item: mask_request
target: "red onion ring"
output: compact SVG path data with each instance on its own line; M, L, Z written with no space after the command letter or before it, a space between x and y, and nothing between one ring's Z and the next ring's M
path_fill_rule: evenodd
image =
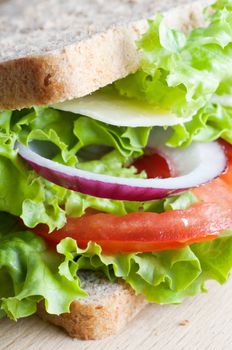
M117 200L140 201L145 201L163 198L175 193L183 191L200 185L206 183L220 175L225 170L227 162L222 146L218 142L202 143L193 143L188 147L184 149L175 149L167 147L159 138L152 136L148 146L159 150L175 166L176 172L180 176L162 179L156 178L152 179L130 178L123 178L90 172L67 166L61 164L40 156L37 152L31 149L31 146L27 147L18 143L17 146L19 155L40 175L46 179L56 184L74 191L102 198L108 198Z

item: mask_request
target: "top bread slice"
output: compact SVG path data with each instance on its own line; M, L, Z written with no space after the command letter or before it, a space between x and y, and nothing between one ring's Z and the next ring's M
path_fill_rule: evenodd
M210 0L87 0L83 1L79 0L29 0L0 0L0 109L19 109L36 105L46 105L84 96L137 70L140 58L135 42L145 31L147 27L146 19L152 17L157 11L166 12L167 21L172 26L186 30L190 27L202 24L203 19L202 8L213 1Z

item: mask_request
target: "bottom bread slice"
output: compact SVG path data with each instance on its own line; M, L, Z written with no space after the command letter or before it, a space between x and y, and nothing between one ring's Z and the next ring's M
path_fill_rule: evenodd
M38 314L43 320L48 321L56 325L64 328L71 337L83 339L99 339L116 334L118 332L147 304L142 296L136 296L131 288L121 281L111 282L100 275L87 271L80 274L83 289L88 292L89 296L85 298L75 301L71 304L70 313L55 315L48 314L45 310L43 302L38 305Z

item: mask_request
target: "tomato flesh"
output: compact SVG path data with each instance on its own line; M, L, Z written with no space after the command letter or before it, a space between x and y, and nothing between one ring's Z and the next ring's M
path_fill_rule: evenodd
M133 164L135 166L139 173L143 171L145 171L147 175L148 178L153 178L157 177L162 178L166 178L171 177L171 172L168 164L165 158L161 155L157 153L152 153L154 154L146 154L136 160Z
M193 193L199 198L199 202L186 210L178 210L166 212L160 214L147 212L131 213L121 217L113 214L101 213L91 213L80 218L69 218L66 225L61 229L48 234L47 225L38 225L33 231L42 236L51 242L56 243L68 236L74 238L81 248L85 248L89 241L99 243L105 253L137 252L135 251L148 252L179 248L191 244L191 243L214 239L223 231L232 227L232 147L226 144L224 145L228 160L228 170L218 178L206 184L194 189Z

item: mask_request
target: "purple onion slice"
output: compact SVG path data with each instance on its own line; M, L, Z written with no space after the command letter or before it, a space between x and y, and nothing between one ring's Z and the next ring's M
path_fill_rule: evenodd
M17 146L19 155L40 175L46 179L56 184L74 191L102 198L108 198L117 200L140 201L145 201L163 198L175 193L179 192L204 184L217 177L225 170L227 162L222 146L218 142L200 143L193 143L188 147L184 149L175 149L165 146L161 139L152 136L149 145L165 156L167 160L174 168L174 173L179 176L162 179L158 178L151 179L131 178L123 178L100 174L82 170L72 167L63 165L39 155L36 150L32 149L31 144L27 147L18 143Z

